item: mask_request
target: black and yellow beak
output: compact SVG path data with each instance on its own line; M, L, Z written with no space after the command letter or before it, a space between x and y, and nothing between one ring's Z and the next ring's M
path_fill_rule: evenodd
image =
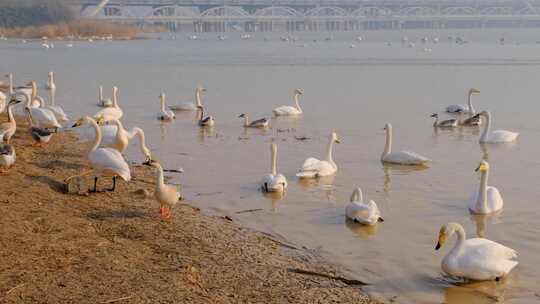
M446 235L442 232L440 232L438 237L438 241L435 247L435 250L439 250L441 248L445 241L446 237Z

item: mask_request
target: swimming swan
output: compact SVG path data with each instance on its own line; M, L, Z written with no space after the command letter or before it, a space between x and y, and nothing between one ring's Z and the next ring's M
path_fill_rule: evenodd
M500 211L503 207L503 200L500 193L497 188L488 185L489 163L483 159L478 166L475 171L481 173L481 179L480 183L479 190L474 192L472 196L471 200L469 204L469 209L472 213L477 214L487 214L494 213Z
M160 112L158 112L157 116L158 120L169 121L174 119L175 118L175 114L172 111L168 110L165 109L165 97L166 99L165 93L161 93L159 96L160 100Z
M118 102L118 89L115 85L115 87L113 87L113 103L112 107L107 107L99 111L94 115L94 119L97 119L97 117L102 117L105 122L107 122L116 119L121 119L123 115L123 110L119 107Z
M277 116L294 116L303 114L302 110L299 105L299 100L298 100L300 95L303 95L303 91L300 89L295 89L294 94L295 107L293 106L281 106L274 109L273 110L274 115Z
M97 186L98 176L103 177L113 177L113 187L108 191L114 191L116 187L116 177L119 176L126 182L130 181L131 177L129 166L119 151L112 148L99 148L102 137L101 130L96 121L92 118L87 116L79 119L72 127L75 128L83 125L84 124L89 124L93 127L95 134L94 144L88 153L87 158L93 171L88 171L77 176L87 175L92 172L95 172L94 185L94 189L90 192L97 192Z
M476 89L472 88L468 91L468 104L455 105L451 105L446 108L446 112L451 113L457 113L472 114L472 115L476 114L476 112L472 104L472 95L481 93L480 92L480 91Z
M213 117L211 116L204 117L204 107L202 106L198 106L200 112L199 114L199 118L198 125L202 127L211 127L215 125L215 121Z
M99 86L98 97L98 101L97 105L101 107L111 107L113 106L113 102L112 99L108 98L104 98L103 93L103 87L101 86Z
M206 92L206 88L200 86L196 88L195 95L196 103L188 102L181 103L177 105L172 105L168 108L174 111L194 111L198 109L197 107L202 105L202 103L201 98L202 94Z
M386 141L385 148L381 156L381 161L385 163L397 164L406 165L425 165L431 161L431 160L425 157L414 152L404 151L392 152L392 125L387 123L384 129L386 132Z
M504 130L500 130L490 131L492 118L490 112L484 111L479 114L487 119L486 121L483 132L480 137L479 142L482 143L504 143L516 141L516 140L520 133Z
M160 204L160 209L159 213L162 218L167 219L171 217L171 209L178 201L182 200L181 194L178 188L172 185L168 185L164 183L164 178L163 169L157 161L149 159L144 164L156 168L156 187L154 193L155 198Z
M346 218L352 221L362 224L371 226L384 221L382 217L380 216L380 212L375 202L371 200L367 203L363 202L362 190L360 188L356 188L353 192L350 198L350 203L346 207Z
M439 117L437 113L435 113L430 116L434 118L435 118L435 122L433 123L433 127L446 128L453 128L458 126L458 120L456 119L450 119L439 121Z
M264 176L262 182L262 187L261 187L264 192L283 192L287 188L288 184L285 176L277 173L277 146L274 142L271 145L271 173Z
M438 238L438 242L435 248L436 251L441 248L447 239L455 233L457 234L457 241L454 247L443 259L441 265L443 271L449 275L456 277L480 281L491 280L499 280L507 275L518 263L515 259L517 258L517 251L500 244L484 238L476 238L466 239L466 235L462 226L457 223L449 223L441 227Z
M332 157L333 143L340 143L336 133L332 132L329 137L329 140L327 148L327 160L319 160L315 158L311 158L306 159L302 166L301 170L296 174L297 177L304 178L314 178L328 176L333 175L337 172L338 168Z
M240 118L244 118L244 122L243 126L246 128L267 128L269 125L269 121L267 118L263 118L250 122L247 114L242 114L238 117Z

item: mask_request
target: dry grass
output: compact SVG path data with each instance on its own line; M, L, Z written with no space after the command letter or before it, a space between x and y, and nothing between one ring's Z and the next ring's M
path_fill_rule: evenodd
M111 36L115 39L134 39L141 31L140 29L134 26L104 22L88 21L80 21L73 21L75 22L54 24L38 26L34 26L11 28L0 28L0 35L10 38L33 39L39 39L43 37L47 37L50 39L65 39L69 38L80 39L85 39L95 37L102 37Z

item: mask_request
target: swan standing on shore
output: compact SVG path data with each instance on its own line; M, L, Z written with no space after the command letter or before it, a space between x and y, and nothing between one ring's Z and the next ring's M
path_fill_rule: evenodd
M476 89L472 88L468 91L468 102L465 106L465 104L455 105L451 105L446 108L446 112L451 113L457 113L472 114L472 115L476 114L476 112L472 104L472 95L481 93L480 92L480 91Z
M57 129L62 127L57 120L55 114L51 110L41 107L44 101L40 99L39 103L40 107L32 107L31 98L25 91L24 96L26 100L26 107L30 112L34 122L37 127L44 128L48 128Z
M115 119L110 121L110 127L116 126L116 131L114 134L114 138L107 141L107 144L102 138L102 146L103 146L115 149L123 154L126 150L129 144L129 141L136 137L139 139L139 147L141 152L147 160L152 158L151 153L146 144L145 139L145 135L143 130L137 127L135 127L128 131L124 128L120 120Z
M490 112L484 111L479 114L487 119L482 133L479 140L480 143L504 143L511 142L515 142L520 133L504 130L500 130L490 131L492 118Z
M8 171L14 164L16 160L16 155L15 150L13 146L9 144L5 144L1 143L0 146L0 174L4 174L8 172Z
M264 192L283 192L287 188L288 184L285 176L277 173L277 145L273 142L271 145L271 173L264 176L262 182L262 187L261 187Z
M303 91L300 89L296 89L294 92L294 96L295 106L288 106L284 105L273 109L273 112L275 116L293 116L300 115L303 113L301 107L300 109L299 100L299 95L303 95Z
M8 103L7 107L8 117L8 121L4 123L0 124L0 142L5 142L9 144L11 137L15 134L16 130L16 120L14 119L12 107L17 104L21 102L21 101L16 99L14 94L13 96L12 94L10 101Z
M489 163L483 159L478 166L475 171L481 173L481 179L480 183L479 190L474 192L471 200L469 204L469 209L472 213L477 214L489 214L497 212L503 209L503 200L501 195L497 188L488 185Z
M107 122L115 119L120 120L123 115L123 110L119 107L118 102L118 89L115 85L113 88L113 103L112 107L107 107L97 112L94 116L94 118L101 117L102 117L105 122Z
M427 165L431 160L425 157L414 152L404 151L392 152L392 125L387 123L384 129L386 132L386 141L385 148L381 156L381 161L385 163L397 164L404 165Z
M49 98L50 104L43 107L52 111L59 122L64 122L68 121L68 117L60 106L56 106L55 101L56 89L56 85L54 81L54 73L50 72L48 76L48 83L47 85L49 94Z
M157 116L158 120L169 121L173 120L175 118L175 114L171 111L166 109L165 101L166 97L165 93L161 93L159 96L160 100L160 112L158 112Z
M259 119L251 122L250 123L249 118L247 114L242 114L238 117L240 118L244 118L244 122L243 126L246 128L267 128L269 125L269 120L266 118Z
M305 160L300 171L296 175L297 177L304 178L314 178L328 176L333 175L337 172L338 168L332 157L333 147L333 143L340 143L336 133L332 132L329 137L329 140L327 148L327 160L321 160L311 157Z
M112 99L108 98L104 98L103 93L103 86L99 86L98 97L98 101L97 105L101 107L111 107L113 106L113 102ZM114 96L114 93L113 94Z
M204 117L204 108L203 106L199 106L199 118L198 125L202 127L211 127L215 125L215 121L213 117L211 116Z
M456 119L450 119L439 121L439 117L437 113L435 113L430 116L434 118L435 118L435 123L434 121L433 127L446 128L453 128L458 126L458 120Z
M509 273L519 263L515 260L517 257L517 251L500 244L484 238L478 238L466 239L466 235L462 226L457 223L449 223L441 227L438 238L438 242L435 248L436 251L441 248L447 239L455 233L457 234L457 241L454 247L443 259L441 265L443 271L449 275L456 277L481 281L490 280L494 280L498 281Z
M202 94L206 92L205 88L199 85L196 89L195 94L195 98L196 102L195 103L187 102L181 103L177 105L172 105L168 108L174 111L193 111L197 110L199 106L202 106L202 103L201 98Z
M164 183L164 178L163 169L161 165L157 161L149 159L144 164L156 168L156 186L155 190L154 195L156 199L160 204L160 208L159 213L162 218L167 219L171 217L171 211L172 207L178 203L182 198L181 194L178 188L172 185L168 185Z
M350 203L346 207L346 218L352 221L362 224L371 226L384 221L382 217L380 216L380 212L375 202L371 199L368 203L364 203L363 198L362 191L360 188L356 188L353 192L350 198Z
M76 176L83 176L93 172L95 173L94 182L94 189L90 192L97 192L97 188L98 176L103 177L113 177L113 183L112 188L108 191L114 191L116 187L116 179L118 175L126 182L130 181L131 177L129 166L119 151L112 148L99 148L102 138L101 130L96 121L92 118L87 116L79 119L72 127L75 128L87 124L94 128L95 135L95 139L92 147L89 151L87 157L91 167L92 171L85 172ZM66 181L72 178L70 176Z

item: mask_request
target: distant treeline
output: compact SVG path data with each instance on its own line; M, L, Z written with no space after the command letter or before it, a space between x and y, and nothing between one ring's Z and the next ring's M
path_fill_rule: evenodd
M0 0L0 27L7 28L34 26L67 22L71 21L74 17L72 11L59 0Z

